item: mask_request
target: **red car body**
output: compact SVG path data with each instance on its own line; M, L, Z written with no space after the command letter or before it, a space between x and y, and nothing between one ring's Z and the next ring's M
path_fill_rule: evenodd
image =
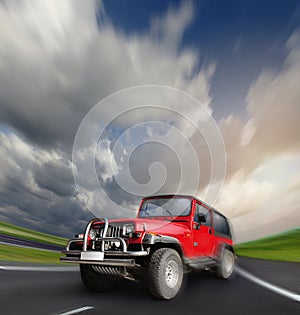
M139 280L142 274L148 274L153 287L157 285L157 289L149 288L153 296L165 299L173 298L180 290L176 281L170 276L158 284L157 275L153 277L151 269L155 269L156 265L161 266L155 271L161 275L174 274L178 282L181 277L181 269L185 271L213 269L220 276L227 279L232 274L234 263L234 253L232 235L232 229L228 220L215 209L194 197L183 195L164 195L144 198L140 204L137 219L125 219L111 220L96 218L90 221L83 235L69 241L65 251L66 257L60 257L63 262L80 263L83 281L89 289L94 288L93 276L96 283L98 278L105 276L107 282L109 275L114 274L124 278ZM167 293L162 294L163 288ZM175 287L171 286L176 282ZM155 278L155 282L151 281Z

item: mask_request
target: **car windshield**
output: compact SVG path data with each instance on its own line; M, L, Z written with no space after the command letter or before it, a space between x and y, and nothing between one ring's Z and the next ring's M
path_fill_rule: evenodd
M174 217L181 216L186 216L190 214L191 208L191 199L185 198L180 198L177 197L173 198L156 198L145 200L142 205L139 213L139 217L153 217L170 216Z

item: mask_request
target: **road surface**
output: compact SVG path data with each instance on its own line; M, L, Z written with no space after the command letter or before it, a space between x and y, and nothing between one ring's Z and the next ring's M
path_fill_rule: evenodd
M100 294L91 294L82 286L78 271L74 273L74 267L68 271L21 271L0 269L0 291L1 315L22 314L40 314L44 315L51 314L81 314L85 315L92 314L136 314L167 315L182 314L186 315L193 314L251 314L255 315L260 314L287 315L300 314L300 303L284 296L273 292L235 274L232 280L226 281L218 279L210 272L190 276L183 294L178 299L171 301L161 301L152 299L145 288L140 284L128 282L121 282L114 290ZM262 273L268 263L273 272L281 273L284 265L271 262L262 262L258 260L241 259L241 263L245 265L250 264L257 274L262 264ZM288 265L290 269L283 272L293 274L299 269L299 264ZM277 265L279 269L275 270Z

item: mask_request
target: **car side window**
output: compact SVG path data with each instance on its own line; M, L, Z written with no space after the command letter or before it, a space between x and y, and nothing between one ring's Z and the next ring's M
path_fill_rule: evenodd
M211 217L210 210L209 210L201 205L197 203L196 202L196 207L194 221L200 223L199 220L198 214L200 213L204 214L205 222L201 222L201 225L207 226L211 226Z
M213 213L213 222L216 235L217 234L224 236L230 237L230 231L228 223L225 217L218 213L214 212Z

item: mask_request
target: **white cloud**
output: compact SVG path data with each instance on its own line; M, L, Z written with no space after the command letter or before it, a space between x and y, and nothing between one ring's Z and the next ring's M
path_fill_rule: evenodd
M300 114L300 91L298 82L300 82L300 35L296 33L290 37L288 48L289 52L284 64L280 72L275 74L268 70L264 70L252 85L247 96L248 106L247 106L251 119L251 123L256 130L250 144L255 150L263 152L266 154L277 154L289 150L300 151L300 140L299 142L300 128L299 120Z
M211 114L209 89L216 64L211 63L195 72L201 60L198 51L181 45L183 34L193 20L193 2L184 2L177 8L170 8L166 14L152 19L149 30L142 33L125 34L115 28L109 20L101 3L92 1L36 1L3 1L0 5L0 121L11 126L27 138L11 134L0 134L1 184L2 198L1 215L14 209L39 216L37 198L46 198L45 207L61 209L67 205L68 211L73 210L70 149L76 131L83 117L93 105L111 93L131 86L147 84L166 85L183 90L200 100ZM227 179L217 207L235 218L242 237L250 237L253 230L247 230L250 225L254 227L259 214L264 211L260 222L275 230L277 220L282 220L282 207L297 225L297 212L299 187L296 180L287 185L273 211L268 210L272 198L277 199L281 184L265 175L257 178L259 168L277 172L275 167L270 169L267 162L274 157L290 152L299 153L299 139L300 61L299 36L296 32L289 40L287 47L289 53L281 70L277 73L265 69L253 83L247 96L248 112L247 123L240 117L231 115L219 123L224 139L228 158ZM117 190L113 178L122 173L121 165L127 159L112 152L108 140L104 140L99 152L100 172L101 179L119 200L130 207L130 200ZM171 169L176 169L176 159L160 148L146 149L138 152L140 163L135 163L142 176L137 178L142 182L147 182L149 175L148 165L154 160L166 161L171 171L167 188L175 189L180 175ZM179 117L171 121L188 135L195 146L201 169L201 189L208 181L210 170L209 147L190 130L190 126ZM173 133L158 135L149 127L144 136L168 140L188 166L186 175L191 177L195 174L186 145L181 143ZM117 121L121 129L151 119L170 122L170 112L138 111ZM105 204L94 194L94 188L87 177L86 199L105 208ZM124 109L126 105L112 104L103 111L102 119ZM201 111L184 108L201 127L202 120ZM13 189L17 190L17 197L29 202L20 210L22 203L10 194ZM97 25L95 10L101 10L102 17ZM181 111L184 105L174 102L173 109ZM126 133L127 142L134 142L134 134ZM83 159L91 155L91 151L81 152ZM145 94L145 99L155 100L155 96ZM64 176L60 183L67 183L61 186L57 178ZM284 226L291 226L292 220ZM265 226L260 224L260 229L264 230Z
M166 85L184 90L196 97L208 107L210 100L209 91L210 81L215 67L213 63L195 73L199 60L198 52L190 48L182 48L180 43L182 35L193 18L193 2L184 2L180 7L169 10L167 14L154 19L150 30L141 34L126 35L116 30L104 13L98 26L96 20L97 1L66 1L62 2L52 1L10 1L0 5L1 26L0 31L1 42L0 51L1 68L0 77L0 101L2 105L1 119L10 124L41 145L72 142L75 131L87 110L106 96L120 89L132 86L147 84L155 84ZM141 111L134 121L143 121L147 116ZM163 36L158 36L157 32L163 32ZM109 114L110 108L105 109Z
M248 119L246 124L240 116L230 116L220 121L220 126L224 139L228 158L227 179L217 205L232 216L238 231L238 239L243 240L256 238L300 225L299 204L299 187L294 187L291 193L287 193L290 183L294 181L294 176L299 176L300 146L300 126L299 122L300 112L300 92L299 88L300 76L300 64L299 33L294 33L288 41L287 46L287 56L281 69L276 73L270 69L264 69L250 87L247 97L247 109Z
M281 155L276 158L272 158L259 166L256 170L249 174L244 174L240 171L230 178L223 187L222 192L218 201L216 207L223 211L232 221L234 225L236 237L238 242L249 240L262 237L299 226L300 222L299 207L300 207L299 188L300 166L299 162L300 158L300 153L296 154L285 154Z
M2 135L2 142L9 141L14 137L14 142L1 148L9 151L8 155L2 154L2 159L9 158L3 165L1 172L4 185L14 173L16 179L13 189L17 189L21 183L31 187L27 190L34 196L46 198L45 208L51 207L61 209L63 203L69 198L68 211L72 209L74 198L72 194L73 184L68 176L72 168L76 171L76 165L71 166L70 157L70 150L76 130L87 111L102 99L115 91L132 86L147 84L164 85L183 90L196 97L208 108L211 100L209 93L210 81L216 65L211 63L195 72L200 62L199 52L190 47L182 47L181 42L184 32L193 20L193 2L184 2L176 8L170 8L166 14L153 18L149 30L142 33L125 34L115 28L109 19L102 4L98 1L34 1L3 1L0 5L0 101L1 105L0 120L23 136ZM105 185L113 185L112 178L120 172L119 165L122 161L117 158L108 146L101 146L97 161L101 163L100 176ZM120 128L126 128L134 124L148 120L150 116L155 120L168 121L169 113L156 112L155 111L138 111L118 121ZM85 177L87 199L93 203L105 207L96 195L94 186ZM124 105L112 104L102 112L101 120L122 109ZM26 198L31 201L33 210L24 204L25 213L37 215L38 202L28 194ZM184 109L201 122L201 109ZM181 117L175 117L172 123L183 129L187 128L186 124L180 125ZM130 205L129 201L119 191L119 203ZM13 204L10 194L6 189L2 199ZM146 156L156 158L162 154L159 149ZM80 154L82 159L89 157L92 152L88 149ZM101 11L100 21L96 21L96 9ZM175 110L181 111L182 105L177 102L174 106ZM61 174L68 178L58 183ZM151 95L144 95L145 99L156 99ZM101 122L95 121L91 129ZM23 192L19 191L19 198L23 197ZM110 190L115 192L115 185ZM14 205L19 209L20 203Z
M253 211L255 209L259 209L262 205L271 195L274 191L275 188L274 183L268 181L267 179L262 181L258 181L250 177L245 177L242 173L237 173L234 177L229 180L223 187L219 202L218 202L217 206L225 212L232 218L238 217L246 214Z
M99 142L98 147L96 155L96 160L99 164L101 166L102 172L100 169L100 175L103 181L105 182L112 179L113 177L118 175L119 173L120 167L117 163L114 154L111 150L110 145L110 140L106 139Z
M191 23L194 17L193 6L191 1L186 1L181 4L180 10L176 9L172 7L169 7L168 12L162 16L153 18L151 22L151 31L155 39L156 38L162 38L169 45L175 44L177 46L182 39L184 31Z
M252 139L255 133L255 128L252 120L249 120L243 128L242 130L240 143L241 143L242 146L248 145Z
M248 118L246 123L240 116L230 116L220 121L220 128L222 132L227 151L228 161L228 176L231 176L242 169L245 174L252 172L267 160L284 153L293 152L299 152L300 148L300 140L299 142L300 128L299 120L300 114L300 91L298 85L300 81L300 63L299 34L295 33L290 39L287 46L288 54L281 70L277 73L273 72L269 69L263 69L257 78L253 82L250 88L246 99L247 103L247 110Z

